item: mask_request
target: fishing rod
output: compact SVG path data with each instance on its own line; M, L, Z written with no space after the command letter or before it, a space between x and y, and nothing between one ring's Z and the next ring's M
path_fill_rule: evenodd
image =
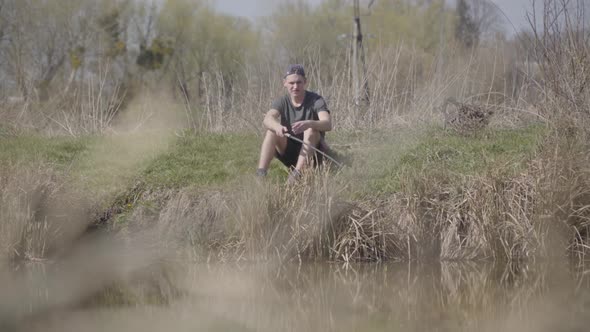
M333 158L328 155L315 147L292 135L288 133L283 134L288 138L305 145L310 148L321 154L327 158L331 161L335 163L338 167L342 168L343 164L337 161Z

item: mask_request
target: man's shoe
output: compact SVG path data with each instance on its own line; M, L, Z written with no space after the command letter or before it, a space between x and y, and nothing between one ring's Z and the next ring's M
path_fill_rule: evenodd
M294 184L298 182L299 181L301 177L301 173L296 169L292 169L289 174L287 181L287 184Z
M267 170L262 168L258 168L256 171L256 176L260 177L263 178L261 177L266 177L267 175Z

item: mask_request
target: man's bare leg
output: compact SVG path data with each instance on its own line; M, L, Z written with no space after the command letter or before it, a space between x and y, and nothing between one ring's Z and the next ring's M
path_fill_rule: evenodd
M306 144L302 144L300 152L296 166L296 170L300 172L304 171L309 165L312 161L311 159L315 152L310 146L317 147L321 139L321 135L319 131L310 128L310 129L305 130L303 140Z
M285 150L287 145L287 138L277 136L272 130L267 130L261 148L260 157L258 165L258 169L267 170L272 160L275 156L276 151L282 154Z

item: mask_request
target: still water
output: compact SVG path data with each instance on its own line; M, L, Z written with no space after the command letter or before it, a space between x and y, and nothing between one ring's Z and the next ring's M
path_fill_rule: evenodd
M141 301L124 304L106 301L81 304L69 304L33 313L9 328L15 331L260 331L590 331L590 272L567 264L544 263L496 264L438 262L430 264L415 264L411 263L340 265L335 264L253 265L226 264L218 266L190 264L159 282L156 293L169 299L164 305L152 289L137 287L128 294L145 293ZM133 285L135 281L129 276L128 284Z

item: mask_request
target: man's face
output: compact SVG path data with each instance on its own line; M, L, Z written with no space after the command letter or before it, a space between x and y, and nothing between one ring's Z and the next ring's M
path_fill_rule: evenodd
M297 74L292 74L287 76L284 80L284 86L288 91L291 97L298 97L303 96L305 89L307 83L305 77Z

